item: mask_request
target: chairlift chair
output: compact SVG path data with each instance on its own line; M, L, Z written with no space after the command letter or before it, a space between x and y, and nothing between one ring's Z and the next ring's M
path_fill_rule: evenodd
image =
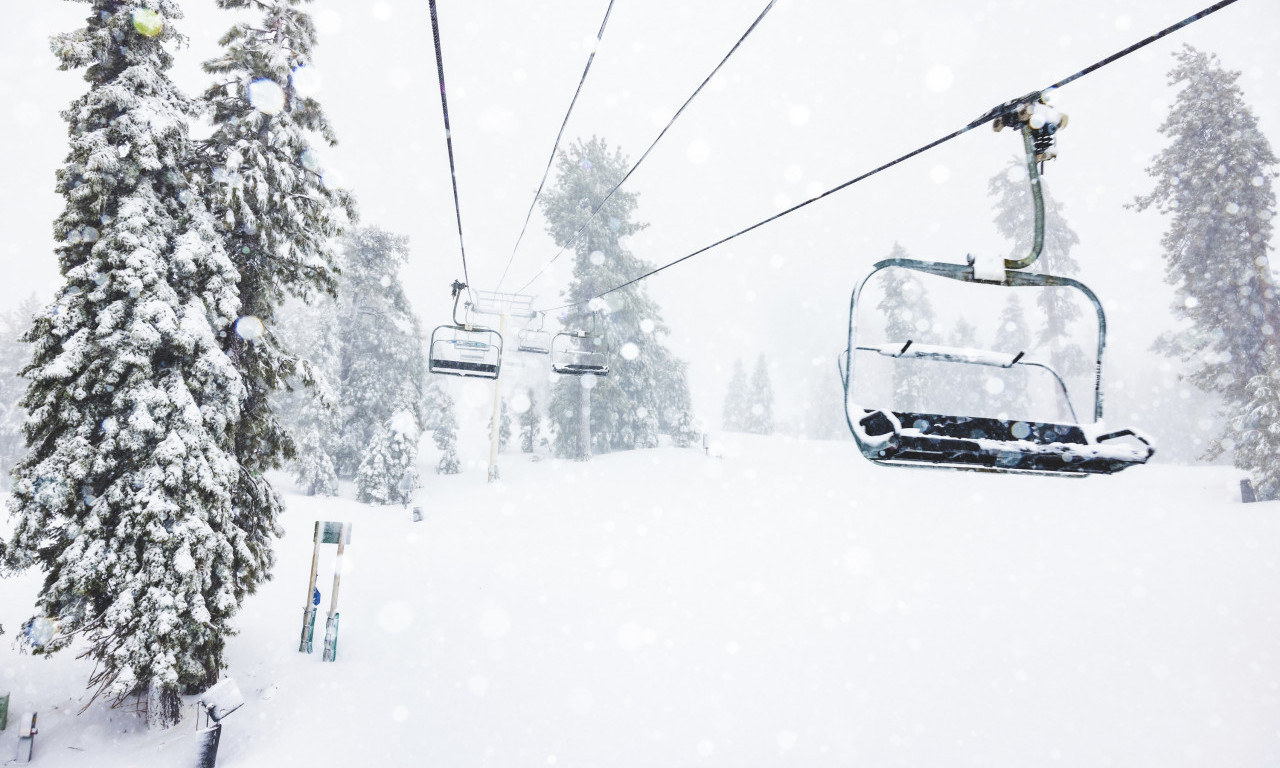
M499 375L503 342L501 335L492 329L460 322L457 317L457 307L460 293L466 286L456 280L453 285L454 307L453 316L454 324L438 326L432 333L429 352L429 372L434 373L479 378L496 379Z
M557 373L572 375L607 375L609 371L609 351L603 335L595 333L595 314L592 313L592 332L578 330L558 332L552 339L550 349L552 370Z
M863 456L879 464L1070 476L1113 473L1147 461L1155 451L1148 439L1135 429L1108 430L1103 427L1102 364L1106 335L1105 314L1095 293L1076 279L1019 271L1036 261L1043 246L1044 211L1037 164L1053 156L1051 136L1064 121L1032 129L1029 118L1036 108L1031 102L1015 105L997 117L996 127L1019 126L1023 135L1035 207L1035 237L1031 253L1022 259L1004 261L994 266L971 258L967 265L896 258L881 260L856 287L851 298L848 344L839 361L848 424ZM1062 378L1046 365L1024 359L1023 352L1007 353L919 344L903 338L876 345L859 343L857 316L862 291L872 276L885 269L904 269L968 283L982 283L1010 288L1035 287L1080 291L1092 304L1097 315L1098 333L1095 361L1093 423L1079 423ZM1072 423L1003 420L996 418L902 411L866 406L856 398L855 360L859 352L956 364L1009 368L1032 365L1049 371L1056 380L1071 411Z
M517 351L538 354L550 354L552 344L552 334L548 331L543 330L544 315L541 311L538 315L538 328L527 326L519 331L517 340L518 342Z

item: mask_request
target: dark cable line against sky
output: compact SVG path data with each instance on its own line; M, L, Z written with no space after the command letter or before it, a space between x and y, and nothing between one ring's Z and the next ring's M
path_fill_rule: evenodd
M1043 89L1009 101L993 108L961 128L823 192L690 253L586 299L543 308L535 311L548 312L568 308L591 302L640 282L661 272L836 193L953 139L992 120L1018 105L1035 99L1046 92L1066 85L1152 43L1233 3L1238 0L1222 0L1125 48L1080 70L1065 78Z
M552 166L570 116L575 106L593 62L613 7L614 0L609 0L608 6L595 39L595 43L589 55L579 82L556 137L551 153L515 244L495 290L499 292L517 252Z
M438 75L446 142L450 167L454 202L464 280L470 296L470 279L468 273L463 236L455 163L447 102L445 78L443 67L436 0L429 0L429 6Z
M598 205L594 206L591 214L573 234L567 244L563 247L534 274L517 292L522 292L526 289L555 262L574 241L587 225L599 212L618 189L627 181L693 100L714 77L771 10L777 0L769 0L765 7L728 52L685 101L638 159L625 174L605 195Z

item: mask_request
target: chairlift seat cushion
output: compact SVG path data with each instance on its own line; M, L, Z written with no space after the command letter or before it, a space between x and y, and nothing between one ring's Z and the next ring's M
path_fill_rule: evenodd
M961 468L1056 474L1109 474L1146 461L1153 452L1149 445L1105 444L1091 439L1079 425L1042 422L1008 421L994 418L954 416L911 412L891 412L896 426L885 411L869 410L858 426L871 438L894 437L889 440L870 440L861 446L864 454L874 461L897 464L928 464Z
M435 359L430 362L430 369L432 373L440 372L455 373L459 375L471 375L492 378L496 378L498 374L498 365L441 359Z

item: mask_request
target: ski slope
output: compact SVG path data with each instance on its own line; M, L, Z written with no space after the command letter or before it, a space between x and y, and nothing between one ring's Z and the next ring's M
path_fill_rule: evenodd
M719 457L669 448L596 457L586 464L503 454L501 484L486 484L483 468L447 478L430 474L416 501L426 518L415 524L406 509L290 495L274 580L247 601L229 649L230 670L248 703L226 719L218 765L227 768L294 766L815 766L1273 766L1280 763L1280 503L1238 504L1238 474L1229 469L1154 465L1085 480L878 468L859 458L852 443L727 435ZM0 689L13 691L10 729L0 734L0 762L14 754L16 713L33 707L41 713L33 766L187 765L193 722L153 735L136 716L95 703L79 717L89 665L67 653L50 660L19 655L12 642L39 586L35 573L0 582ZM341 635L337 663L296 652L310 558L312 524L317 519L353 522L341 589ZM327 608L334 546L327 546L318 581Z

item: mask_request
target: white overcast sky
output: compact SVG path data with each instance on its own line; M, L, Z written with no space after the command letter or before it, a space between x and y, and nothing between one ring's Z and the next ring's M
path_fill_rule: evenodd
M640 195L639 218L651 225L636 241L637 254L655 264L668 262L958 128L999 102L1047 85L1205 6L1209 0L913 0L893 2L781 0L710 86L698 97L627 185ZM1021 149L1016 138L983 129L967 135L654 278L646 284L674 331L672 346L690 362L698 408L714 425L731 362L766 352L775 363L775 384L785 396L810 375L834 376L834 355L845 343L849 291L897 240L915 257L949 260L1008 247L995 233L986 181ZM1227 67L1243 71L1242 88L1275 148L1280 137L1280 2L1241 1L1061 90L1057 104L1072 117L1047 180L1082 242L1073 255L1109 310L1113 357L1120 369L1137 364L1169 316L1158 243L1163 221L1122 207L1151 184L1143 169L1164 141L1156 130L1175 94L1165 83L1173 52L1185 42L1216 53ZM404 281L427 328L448 319L448 283L461 273L426 1L359 1L314 4L321 36L315 64L322 76L321 99L341 142L322 154L358 198L363 222L410 235L413 253ZM439 10L467 250L474 285L492 289L508 258L607 3L603 0L439 0ZM88 9L82 2L8 2L0 63L0 251L5 281L0 308L34 293L46 301L60 286L50 232L62 201L52 192L55 169L65 154L65 125L58 114L84 85L80 74L57 71L47 37L77 27ZM762 9L765 1L618 0L565 139L600 135L635 159ZM199 68L232 20L209 0L186 0L176 79L193 94L206 82ZM503 288L520 287L554 251L536 213ZM555 304L567 273L555 268L532 286L540 305Z

